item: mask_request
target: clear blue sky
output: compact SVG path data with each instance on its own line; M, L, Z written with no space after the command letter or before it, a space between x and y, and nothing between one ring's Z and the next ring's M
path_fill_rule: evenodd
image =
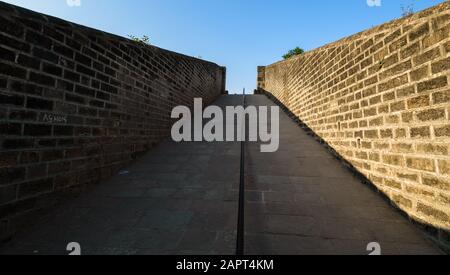
M252 91L256 85L256 66L266 65L280 60L282 55L290 49L299 46L306 50L310 50L341 38L399 17L401 13L401 7L413 4L415 12L445 1L443 0L381 0L381 7L369 7L366 0L81 0L81 7L68 7L66 0L6 0L10 3L119 35L124 36L131 34L137 36L148 35L153 45L212 61L228 68L228 80L227 87L230 92L242 91L243 86Z

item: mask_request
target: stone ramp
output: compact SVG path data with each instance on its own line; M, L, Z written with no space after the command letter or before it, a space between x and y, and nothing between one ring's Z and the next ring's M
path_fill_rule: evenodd
M62 205L30 230L19 235L0 249L0 254L69 254L65 249L69 242L81 243L82 254L179 254L222 254L231 255L235 252L238 209L240 143L176 143L167 141L110 180L92 188L79 197ZM368 254L366 247L369 242L380 242L383 254L438 254L439 250L425 240L421 233L371 189L363 185L319 144L281 112L280 117L281 137L280 150L275 153L260 153L258 144L247 144L246 222L245 242L247 254ZM221 106L241 105L243 99L238 96L223 96L215 104ZM247 103L251 105L275 105L264 96L248 96Z
M382 254L436 254L440 253L409 221L393 208L378 194L363 184L322 146L293 122L286 114L280 111L280 149L275 153L268 154L260 153L259 144L251 144L247 145L246 226L246 253L251 254L358 254L367 255L366 246L373 241L381 244ZM256 95L247 98L247 105L268 106L275 104L263 95Z
M25 233L18 236L0 250L1 254L69 254L65 250L68 242L76 242L80 243L83 254L234 254L236 241L237 209L239 175L240 143L177 143L167 140L137 162L124 170L128 172L117 176L89 190L76 199L61 206L56 210L49 214L49 218L41 222ZM215 104L221 106L240 105L243 97L229 96L220 98Z

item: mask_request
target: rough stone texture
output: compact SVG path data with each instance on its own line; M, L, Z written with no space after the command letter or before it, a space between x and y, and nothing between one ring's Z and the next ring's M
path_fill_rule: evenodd
M147 151L169 134L171 123L170 114L173 107L179 105L192 106L194 97L201 97L207 105L225 91L225 69L215 64L143 44L0 2L0 195L0 239L18 228L31 211L51 205L52 195L75 187L98 182L114 174L122 167Z
M441 229L450 229L450 205L448 201L449 164L450 158L448 153L450 144L449 125L449 69L450 3L446 2L409 17L396 20L314 50L297 57L259 68L258 79L259 90L274 96L341 156L369 179L394 202L414 219Z

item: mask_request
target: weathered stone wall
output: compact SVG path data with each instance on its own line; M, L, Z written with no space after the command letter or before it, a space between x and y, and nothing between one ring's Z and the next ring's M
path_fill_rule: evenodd
M274 96L311 129L372 182L394 202L414 219L442 229L450 229L450 89L449 85L450 65L450 3L446 2L423 12L385 24L306 53L300 56L259 69L258 85L260 90L264 90Z
M0 236L10 232L33 215L35 211L54 202L55 194L73 187L98 182L116 173L121 168L170 134L172 107L179 105L193 106L193 97L202 97L207 104L225 91L225 69L214 64L154 47L140 44L126 39L0 2Z

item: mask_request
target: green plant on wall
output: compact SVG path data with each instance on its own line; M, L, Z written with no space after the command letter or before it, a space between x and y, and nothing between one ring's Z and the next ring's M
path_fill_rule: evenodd
M290 58L304 53L305 52L302 48L298 47L295 48L289 51L288 52L287 54L283 55L283 57L285 60Z
M414 4L410 4L408 5L402 5L401 7L402 13L402 17L406 17L410 16L414 14Z
M129 38L134 41L139 43L147 45L151 45L150 43L150 39L149 37L145 35L141 38L137 37L133 35L129 35Z

